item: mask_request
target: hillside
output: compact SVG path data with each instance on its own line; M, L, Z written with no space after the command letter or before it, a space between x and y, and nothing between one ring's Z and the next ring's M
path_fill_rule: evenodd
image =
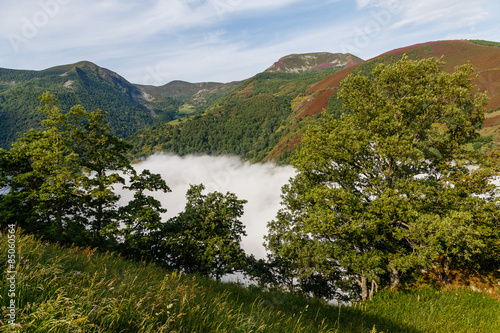
M181 155L190 153L223 154L235 154L255 162L265 160L273 148L289 133L290 125L294 120L293 109L309 87L348 65L362 60L349 54L335 55L325 53L302 55L312 62L310 70L304 70L304 62L292 62L298 59L303 59L301 55L293 55L283 58L281 62L287 64L287 70L267 70L241 83L231 92L207 108L204 114L193 117L181 122L159 124L147 130L138 132L128 139L134 146L133 153L138 157L147 156L157 151L171 151ZM336 62L338 66L323 66L319 72L315 64L326 62L325 57L331 61ZM278 157L285 162L287 156L282 154ZM278 68L276 64L270 68Z
M80 104L89 111L99 108L109 113L107 118L114 133L121 137L125 137L140 129L146 128L157 122L151 111L140 102L143 93L139 89L117 74L87 61L74 64L56 67L41 71L29 71L0 69L0 147L8 148L13 141L19 137L30 128L40 128L41 116L36 110L40 105L39 97L46 91L50 91L60 100L62 108L67 109L74 105Z
M354 333L375 332L499 332L500 328L498 317L500 302L483 294L466 290L437 290L429 288L416 289L412 291L380 291L372 301L340 307L329 305L323 301L310 299L303 296L275 291L266 291L256 286L246 288L233 283L222 283L195 276L169 272L158 266L127 261L111 253L101 253L89 248L65 248L39 241L33 237L17 233L15 238L16 250L16 267L14 297L6 286L7 276L7 261L2 262L0 276L2 281L1 298L6 302L15 301L15 327L8 323L10 310L6 306L2 307L0 332L236 332L350 332ZM6 257L8 246L7 234L0 233L0 247L2 256Z
M30 128L39 126L41 119L36 110L39 106L38 98L42 92L49 90L61 101L62 107L66 109L75 104L81 104L88 110L100 108L109 113L108 120L114 133L134 144L133 154L139 159L158 151L168 151L180 154L196 153L217 154L235 154L253 162L270 160L285 164L294 150L300 142L301 136L308 124L314 123L323 111L339 115L343 112L335 93L341 82L350 73L369 74L378 63L395 63L404 53L416 60L433 56L442 57L447 64L445 70L450 72L456 66L469 62L476 68L475 81L479 91L488 91L489 101L487 119L481 132L482 137L474 145L474 149L500 149L500 48L496 42L455 40L423 43L389 51L365 62L351 54L313 53L288 55L278 60L265 71L241 82L220 83L212 82L192 83L180 81L173 81L160 87L132 84L117 74L88 62L56 67L41 71L25 71L0 69L0 147L8 148L11 143Z
M295 111L296 120L302 120L319 114L325 109L330 113L338 114L342 113L341 104L336 97L336 92L342 80L350 74L360 73L367 76L378 63L394 63L405 53L411 58L415 60L431 57L442 57L446 64L445 71L451 71L457 66L470 62L476 70L473 76L477 76L474 81L480 91L487 91L489 99L487 119L481 134L487 136L497 132L500 121L500 67L500 47L490 45L486 46L484 42L480 44L467 41L459 40L455 41L441 41L424 43L393 50L359 64L340 70L309 87L305 92L306 97L296 106ZM284 137L273 151L271 156L280 156L283 152L294 149L300 141L300 128L294 137ZM500 148L500 136L494 136L492 148Z

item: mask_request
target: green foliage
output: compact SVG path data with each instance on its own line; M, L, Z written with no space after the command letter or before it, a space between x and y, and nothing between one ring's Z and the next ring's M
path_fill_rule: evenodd
M348 111L342 108L342 102L338 97L338 96L337 92L334 92L327 102L327 107L326 111L327 113L332 115L335 119L340 119L342 114L344 114Z
M488 135L490 136L481 136L475 139L473 143L473 148L474 150L478 150L482 147L489 144L493 141L492 136L493 135Z
M472 42L471 43L483 46L500 47L500 43L498 42L489 41L481 40L468 40L468 42Z
M221 154L230 154L237 155L254 162L263 160L268 154L288 132L287 126L294 120L290 104L292 100L312 85L331 74L333 70L322 73L277 73L263 72L244 82L236 89L208 108L206 112L176 123L157 125L147 130L138 132L127 139L134 147L132 153L137 157L147 156L157 151L170 151L180 155L196 153L202 153L214 155Z
M202 153L215 155L220 154L230 154L242 156L248 160L257 161L262 160L285 133L277 131L285 122L291 111L288 98L276 97L262 94L254 96L242 101L236 99L222 107L216 107L211 112L191 118L176 125L166 124L157 125L146 132L139 132L127 139L134 145L133 154L137 156L146 156L158 150L170 151L180 155Z
M53 95L46 93L40 98L45 106L41 111L46 116L42 131L31 130L15 143L9 152L0 149L0 188L9 189L0 194L1 218L2 224L17 223L29 232L34 232L46 239L63 243L72 243L115 248L118 243L118 227L122 221L130 227L144 224L140 221L151 212L153 220L161 208L150 197L143 194L144 190L167 190L166 185L160 182L159 176L146 173L137 176L125 154L130 146L120 139L112 135L102 111L88 112L78 105L65 112L57 106L58 102ZM113 186L125 184L124 176L128 174L132 176L132 184L128 188L137 192L132 202L124 208L118 209L119 196L114 193Z
M166 212L160 201L151 196L146 195L145 191L156 192L160 191L166 193L171 191L159 174L153 174L148 170L144 170L140 175L135 174L131 177L129 185L123 187L134 192L133 199L124 206L118 208L118 214L121 218L106 229L104 233L114 240L118 245L118 250L126 256L136 259L151 258L150 251L156 244L158 240L153 235L162 229L162 220L160 214ZM119 239L123 239L122 243Z
M66 113L57 106L58 102L53 95L46 93L41 98L45 106L42 112L48 117L43 123L45 130L38 132L32 130L15 143L9 152L0 149L0 208L1 226L17 223L21 227L47 240L66 244L70 243L82 246L96 246L102 251L107 249L117 251L130 258L154 261L189 272L197 272L206 276L213 275L219 280L224 274L243 269L247 258L240 246L241 236L245 234L243 225L239 219L243 213L244 200L238 200L233 193L222 194L217 192L202 195L203 185L193 186L187 193L188 201L185 212L163 224L160 215L166 211L158 200L147 193L156 191L169 192L169 188L161 177L146 170L139 174L133 169L125 153L131 147L120 139L111 134L102 111L88 112L78 105ZM133 199L124 205L118 206L120 196L114 192L114 185L133 192Z
M442 72L443 62L432 58L416 62L404 57L393 65L378 65L370 77L352 74L342 82L338 95L347 111L340 119L327 115L325 121L309 129L303 138L301 148L292 163L300 173L283 190L284 209L279 212L276 220L269 223L267 246L275 256L289 260L297 266L297 279L306 279L318 273L329 280L344 282L343 275L358 283L363 300L368 297L370 280L373 290L377 284L396 286L405 273L439 267L442 271L442 281L446 283L450 269L494 272L499 267L500 257L492 253L500 244L499 224L494 187L489 183L497 174L482 158L468 153L464 146L475 139L484 119L485 94L473 95L469 77L473 70L468 66L459 67L451 74ZM468 165L477 165L477 169L469 171Z
M202 194L204 185L192 185L186 195L187 203L184 211L167 222L163 227L161 233L161 241L166 249L164 254L160 255L161 261L174 268L190 273L196 273L206 276L212 275L218 280L224 275L244 268L245 260L245 254L240 244L241 236L245 236L244 225L239 219L243 213L243 206L247 200L240 200L232 193L223 194L218 192L213 192L206 195Z
M307 333L346 332L357 333L380 332L450 332L469 332L486 333L500 331L498 316L500 309L500 302L482 294L466 290L446 291L423 289L408 291L384 291L375 296L372 301L339 308L323 302L276 291L264 291L256 287L244 288L236 284L220 283L199 277L169 272L155 265L127 261L111 253L101 253L89 248L65 248L45 243L18 232L16 236L16 323L14 327L6 322L8 310L5 305L9 300L6 284L6 260L2 260L0 267L0 295L2 299L0 332L224 332L260 332ZM4 259L8 250L7 234L0 233L0 254Z

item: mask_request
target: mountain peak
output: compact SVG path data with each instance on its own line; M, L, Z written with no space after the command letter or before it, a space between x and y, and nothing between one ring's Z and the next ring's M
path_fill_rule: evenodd
M315 53L293 54L281 58L264 72L268 72L279 73L277 72L290 73L322 72L329 68L344 68L364 61L363 60L351 54L320 52Z

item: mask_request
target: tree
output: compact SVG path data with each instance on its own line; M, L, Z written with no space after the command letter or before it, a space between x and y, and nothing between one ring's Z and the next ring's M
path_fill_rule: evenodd
M292 163L299 172L291 183L283 188L283 208L275 221L269 222L268 250L284 258L293 252L303 278L317 274L342 274L358 283L362 298L366 299L379 283L395 287L400 283L402 275L433 269L442 271L444 280L451 269L476 270L498 268L499 254L491 255L489 247L498 248L500 236L498 232L499 220L494 187L490 181L498 172L481 157L467 150L465 146L478 136L477 131L483 123L486 100L485 94L474 93L470 77L473 71L470 65L458 66L453 73L442 72L444 61L432 58L416 62L404 57L393 65L378 65L370 76L350 75L342 83L337 96L342 100L345 113L339 120L326 114L322 123L309 129L303 138L301 148Z
M54 95L46 93L40 98L45 107L39 110L46 115L42 131L31 130L15 143L9 151L0 150L0 200L0 216L2 223L16 223L26 231L36 233L49 240L60 242L114 249L123 247L123 238L132 246L131 253L143 252L137 248L138 239L158 228L159 213L164 212L160 204L151 197L144 194L145 190L169 190L162 178L147 171L138 176L126 155L131 146L112 134L101 110L88 112L78 105L66 112L58 108L58 102ZM120 185L135 192L134 199L123 208L118 207L119 196L112 190L115 185ZM132 184L125 186L125 178L128 175ZM138 228L131 232L132 226Z
M13 210L7 209L3 214L10 223L18 223L24 228L42 233L49 239L56 239L70 238L76 231L73 217L81 214L81 205L77 204L83 192L81 188L82 176L80 172L77 155L68 144L72 129L69 123L80 116L72 112L64 113L56 106L58 102L53 95L45 94L40 98L45 107L39 110L47 117L41 124L45 127L44 131L31 130L20 139L12 145L10 152L1 151L1 186L10 189L2 197L2 202L5 206L12 205Z
M166 193L171 191L159 174L153 174L148 170L144 170L140 175L134 175L131 179L130 184L124 188L134 191L134 198L126 205L119 208L120 223L111 224L106 229L106 233L109 237L122 238L120 245L121 250L126 256L138 259L148 258L152 260L151 251L160 240L153 236L158 234L162 227L161 213L165 213L166 209L162 208L161 202L151 196L145 194L145 191L155 192L160 191Z
M68 144L78 157L78 168L83 175L81 184L86 193L81 200L84 218L82 222L90 232L92 238L91 243L100 247L117 245L116 235L110 235L110 226L115 226L122 221L118 204L120 198L113 189L114 185L125 185L125 176L129 175L132 179L137 176L126 153L132 148L125 141L114 136L104 118L106 114L99 109L92 112L85 111L80 105L72 107L70 112L79 116L70 123L72 129L68 138Z
M161 232L164 236L163 243L167 249L164 253L162 259L166 264L189 273L197 273L207 276L213 275L218 281L225 274L230 273L243 268L245 261L245 254L240 245L241 237L246 235L243 224L239 219L243 213L243 206L247 200L240 200L232 193L223 194L219 192L213 192L206 194L201 194L205 187L201 184L191 186L186 195L187 201L185 210L167 222Z

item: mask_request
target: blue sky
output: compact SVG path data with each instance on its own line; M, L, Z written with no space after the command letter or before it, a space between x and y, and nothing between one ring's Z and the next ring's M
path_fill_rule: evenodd
M427 41L454 39L482 39L500 42L500 1L494 0L236 0L0 0L0 67L20 69L40 69L87 60L117 72L133 83L159 85L175 80L198 82L214 81L223 82L246 79L266 69L281 57L292 53L325 52L348 52L367 59L393 49Z

